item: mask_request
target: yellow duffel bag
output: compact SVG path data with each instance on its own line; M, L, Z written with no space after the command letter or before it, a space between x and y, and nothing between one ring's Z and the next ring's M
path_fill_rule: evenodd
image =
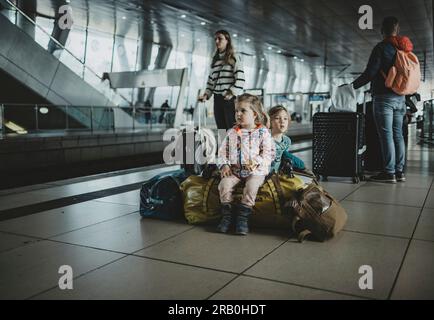
M253 226L289 229L291 225L292 217L282 209L283 204L293 196L295 192L301 188L304 184L303 180L296 176L292 177L274 174L264 182L258 192L252 214L248 222ZM219 220L220 216L220 202L219 198L218 185L220 181L220 177L213 177L206 179L200 176L191 175L181 184L181 188L183 195L185 216L189 224L196 224ZM241 199L244 185L241 183L235 188L234 197L234 202L238 204Z

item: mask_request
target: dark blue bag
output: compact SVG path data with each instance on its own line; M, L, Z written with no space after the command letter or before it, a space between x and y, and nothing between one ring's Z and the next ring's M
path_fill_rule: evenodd
M182 194L180 188L180 184L190 175L183 169L162 173L152 178L142 185L140 193L140 215L144 217L150 217L170 220L180 218L184 216L183 211L183 205Z

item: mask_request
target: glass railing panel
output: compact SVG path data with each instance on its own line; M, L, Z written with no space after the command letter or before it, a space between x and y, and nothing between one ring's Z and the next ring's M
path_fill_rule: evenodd
M135 115L134 113L135 123L135 130L144 130L159 131L173 127L175 115L175 109L169 109L151 108L153 109L141 108L140 107L135 109Z
M46 131L53 130L65 130L67 127L68 116L65 112L66 107L62 106L50 106L38 105L37 108L38 109L37 116L38 130L42 130Z
M108 84L101 81L101 76L96 73L90 68L85 65L82 60L78 58L70 51L62 45L45 30L47 26L38 24L26 15L14 4L8 0L4 0L10 5L11 9L15 14L8 14L10 20L19 27L24 26L24 31L32 30L30 35L34 40L46 50L50 41L56 43L59 50L57 50L52 54L57 58L75 73L83 79L111 101L114 105L130 105L130 101L125 97L121 95L111 88ZM25 23L17 22L20 19L25 21ZM12 19L16 15L18 19ZM31 24L30 28L25 24Z
M66 110L68 114L69 118L68 127L69 130L92 130L92 108L88 106L68 106Z
M114 131L114 112L112 108L102 107L93 107L92 110L93 127L93 131Z
M0 126L3 136L10 134L46 133L63 135L67 132L87 132L91 133L108 132L160 132L173 127L175 116L175 109L146 108L93 106L71 106L35 105L5 104L0 106Z
M39 129L38 118L38 114L39 110L37 106L33 105L26 105L4 104L3 111L4 109L4 121L5 133L17 133L22 134L35 132Z

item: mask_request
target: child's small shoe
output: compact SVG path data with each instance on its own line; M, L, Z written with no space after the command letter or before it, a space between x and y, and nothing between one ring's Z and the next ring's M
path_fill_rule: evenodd
M222 204L221 208L221 212L222 216L221 220L218 226L217 227L217 231L221 233L227 233L232 223L232 209L231 204Z
M252 208L244 205L240 203L239 208L236 224L236 229L235 233L239 235L246 235L249 231L248 222L248 218L252 212Z

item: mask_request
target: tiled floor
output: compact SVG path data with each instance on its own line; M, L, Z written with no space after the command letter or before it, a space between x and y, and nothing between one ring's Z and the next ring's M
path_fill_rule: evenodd
M181 222L172 222L140 218L138 213L139 197L138 190L122 193L6 220L0 221L0 299L251 299L255 300L278 299L434 299L434 149L413 144L409 149L407 182L394 185L386 185L364 182L356 185L346 178L331 178L322 185L340 201L347 211L349 218L344 230L336 238L324 243L310 242L298 243L284 231L254 228L246 237L214 233L211 226L191 226ZM144 180L171 167L143 172L81 180L74 179L0 192L0 211L58 198L78 195ZM59 290L59 267L63 265L71 265L73 272L73 290ZM373 274L373 289L359 289L360 266L371 266ZM296 154L309 164L311 160L311 150Z

